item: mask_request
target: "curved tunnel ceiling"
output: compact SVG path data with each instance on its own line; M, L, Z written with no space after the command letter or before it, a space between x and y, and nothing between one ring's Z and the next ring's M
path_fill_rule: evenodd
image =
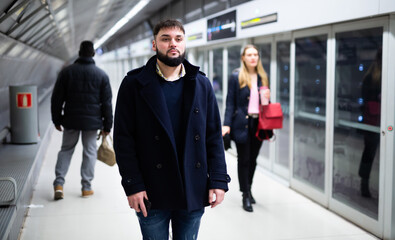
M88 40L95 41L101 37L132 8L140 1L138 0L0 0L0 30L1 34L64 60L67 60L74 56L78 53L79 43L84 40ZM167 4L172 0L151 0L146 7L137 14L125 27L130 28L140 23Z

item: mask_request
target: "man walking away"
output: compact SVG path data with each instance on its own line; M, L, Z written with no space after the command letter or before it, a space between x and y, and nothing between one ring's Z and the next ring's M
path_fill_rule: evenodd
M97 130L101 130L102 135L107 135L110 133L113 121L112 108L112 93L111 88L107 74L96 66L93 57L95 54L93 43L89 41L83 41L80 45L79 58L71 65L63 69L59 74L53 92L51 100L51 106L52 120L56 129L63 132L63 139L61 149L59 152L55 170L56 177L54 181L54 200L64 199L63 186L65 183L65 179L75 147L81 134L83 148L81 171L82 197L88 197L94 194L92 189L91 182L94 176L94 171L97 155L96 144Z

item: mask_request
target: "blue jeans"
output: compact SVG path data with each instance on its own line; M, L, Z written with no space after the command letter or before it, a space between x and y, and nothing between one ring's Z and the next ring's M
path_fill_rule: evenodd
M143 236L143 240L169 240L169 224L171 219L172 232L173 240L196 240L198 233L200 225L200 221L202 216L204 212L204 208L190 212L186 210L162 210L152 209L148 212L148 216L146 217L143 216L142 212L136 213L140 224L141 231Z

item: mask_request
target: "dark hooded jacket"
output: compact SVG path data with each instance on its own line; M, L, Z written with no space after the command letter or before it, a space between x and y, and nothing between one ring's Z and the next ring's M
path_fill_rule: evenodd
M63 69L59 74L53 92L51 100L51 106L52 120L55 125L61 125L65 128L79 130L95 130L102 129L107 132L110 132L113 123L112 106L112 93L111 88L107 74L99 68L95 66L94 60L90 57L80 57L71 65Z

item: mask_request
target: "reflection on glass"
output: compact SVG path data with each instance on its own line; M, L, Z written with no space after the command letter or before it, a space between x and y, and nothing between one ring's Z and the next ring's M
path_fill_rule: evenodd
M379 159L380 137L379 133L381 101L381 70L382 48L382 28L369 29L347 32L336 33L336 81L335 116L333 164L333 190L332 197L342 202L373 218L378 219L379 173Z
M263 67L265 70L269 78L270 74L270 70L271 52L271 45L270 43L266 43L264 44L258 44L257 46L259 50L262 63Z
M138 57L137 60L137 66L135 67L140 67L144 65L145 64L144 59L143 57Z
M2 44L0 46L0 55L2 55L7 52L12 44L12 42L11 41L7 41L2 39Z
M242 46L233 46L228 48L228 75L229 77L232 73L240 68L241 47Z
M223 49L221 48L219 49L214 49L213 52L213 74L212 78L213 82L213 87L215 95L217 99L218 107L219 105L220 115L223 120L223 113L224 115L223 106L223 81L222 83L223 77L223 68L222 70L223 64Z
M228 72L227 74L229 80L229 78L233 72L238 71L239 71L240 66L241 62L240 63L241 51L241 46L239 45L235 46L233 46L228 48L227 50L228 50Z
M134 59L130 58L128 60L128 68L129 70L133 69L133 60Z
M276 158L275 162L289 169L289 150L290 152L289 143L289 117L290 85L289 81L290 77L290 41L283 41L281 42L277 42L277 101L281 103L282 108L284 117L283 124L283 129L276 131L276 139L277 151Z
M8 51L7 55L10 57L17 57L17 56L21 55L22 50L23 51L25 47L22 45L16 44Z
M269 87L270 85L270 70L271 50L271 44L269 43L266 43L262 44L258 44L257 46L259 50L259 52L263 67L267 74L269 82ZM260 155L267 159L269 159L270 153L269 143L268 141L264 141L260 150Z
M324 193L325 165L325 130L326 88L326 69L327 35L316 36L300 38L295 40L295 107L294 130L294 148L293 171L293 176L298 179L303 181Z
M196 66L199 66L200 67L200 71L205 72L207 75L207 70L205 68L205 63L204 65L205 59L205 52L203 51L198 51L197 54L197 62Z

